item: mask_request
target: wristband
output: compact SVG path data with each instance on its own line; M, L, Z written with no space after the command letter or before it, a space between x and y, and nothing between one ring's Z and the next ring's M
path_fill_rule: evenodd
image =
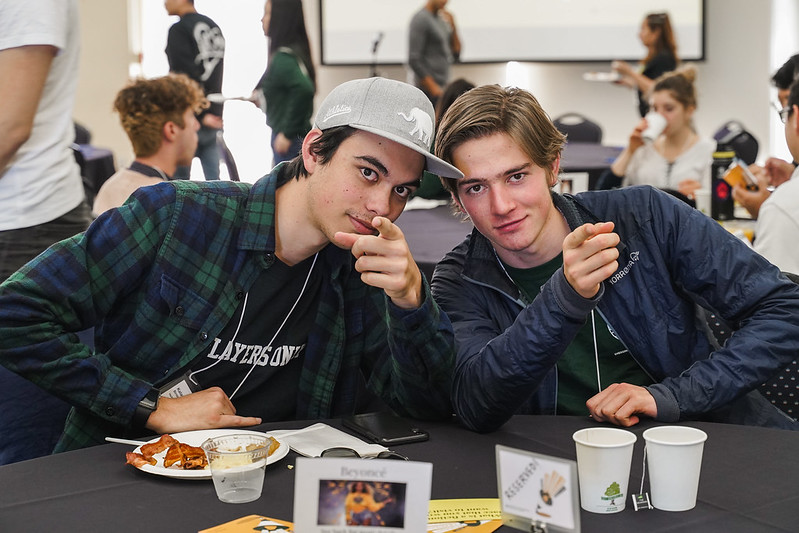
M151 388L147 394L139 403L136 408L130 425L135 429L144 429L151 414L157 409L160 392L159 389Z

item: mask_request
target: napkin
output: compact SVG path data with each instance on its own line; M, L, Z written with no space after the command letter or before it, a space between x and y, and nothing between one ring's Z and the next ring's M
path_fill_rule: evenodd
M272 431L268 433L290 446L290 448L301 455L308 457L319 457L323 451L329 448L342 447L353 449L362 457L374 457L381 452L389 449L379 444L368 443L356 437L323 423L317 423L302 429L296 430L282 430Z

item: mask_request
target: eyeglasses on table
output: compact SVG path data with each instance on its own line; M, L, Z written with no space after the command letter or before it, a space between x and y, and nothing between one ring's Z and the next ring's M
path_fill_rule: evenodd
M344 447L333 447L324 450L321 452L320 457L335 458L353 458L376 459L383 459L404 460L408 462L409 458L398 453L390 450L379 452L375 457L362 457L355 449Z

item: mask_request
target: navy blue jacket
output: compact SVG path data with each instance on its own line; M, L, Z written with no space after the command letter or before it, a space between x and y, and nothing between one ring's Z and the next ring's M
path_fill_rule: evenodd
M453 322L458 352L453 388L454 409L466 426L479 431L494 430L516 413L556 414L557 362L593 309L597 309L640 366L650 375L654 384L648 387L657 404L657 420L668 422L696 418L712 412L726 412L715 419L794 428L793 421L756 393L747 394L797 357L799 342L799 287L784 277L779 270L705 215L659 190L646 186L584 193L575 197L552 194L555 204L573 230L586 222L613 221L621 239L618 271L604 282L599 294L590 301L579 296L566 281L561 267L532 302L527 301L500 265L489 241L476 230L438 264L433 277L433 296ZM708 338L706 325L697 315L697 304L715 311L736 329L726 346L715 350ZM730 405L740 406L747 413L730 413Z

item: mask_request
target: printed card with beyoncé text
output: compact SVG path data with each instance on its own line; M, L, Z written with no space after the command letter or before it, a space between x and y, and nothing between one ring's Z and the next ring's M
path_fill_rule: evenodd
M394 533L412 532L416 533L426 531L432 474L432 463L375 459L371 460L343 458L309 458L299 457L296 463L296 474L294 506L295 512L294 521L296 530L305 533L361 533L384 532L388 527Z

